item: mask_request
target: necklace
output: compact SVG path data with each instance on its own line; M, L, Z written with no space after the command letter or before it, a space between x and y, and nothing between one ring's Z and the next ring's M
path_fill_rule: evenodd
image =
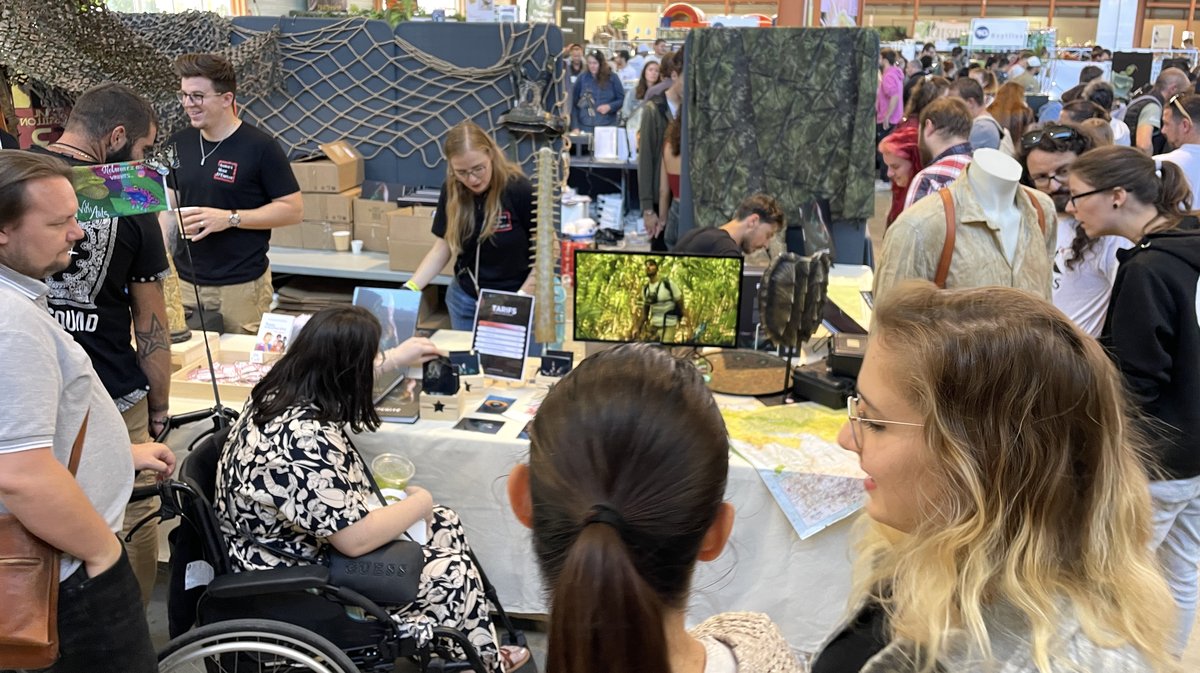
M53 146L58 146L70 150L82 158L96 163L100 163L100 160L91 154L83 150L69 144L59 141L50 144Z
M204 167L207 158L211 157L229 136L228 135L220 140L210 151L205 152L204 145L204 139L202 134L198 134L201 158L200 159L200 165Z

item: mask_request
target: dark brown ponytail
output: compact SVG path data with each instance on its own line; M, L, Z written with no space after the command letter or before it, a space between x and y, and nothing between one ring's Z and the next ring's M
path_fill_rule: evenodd
M534 545L542 575L552 600L546 670L550 673L660 673L671 669L664 625L667 612L685 607L692 572L702 543L723 501L728 467L728 438L722 417L695 366L648 345L624 345L589 357L549 392L531 426L530 475Z
M1176 220L1181 217L1182 212L1191 211L1193 199L1190 185L1183 171L1178 165L1168 161L1160 161L1161 185L1155 205L1159 213L1170 217Z

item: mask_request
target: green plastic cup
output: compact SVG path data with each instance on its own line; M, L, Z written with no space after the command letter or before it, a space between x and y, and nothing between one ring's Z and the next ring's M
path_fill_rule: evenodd
M415 473L415 466L410 460L396 454L385 453L377 456L371 463L371 469L377 485L382 489L391 489L404 490Z

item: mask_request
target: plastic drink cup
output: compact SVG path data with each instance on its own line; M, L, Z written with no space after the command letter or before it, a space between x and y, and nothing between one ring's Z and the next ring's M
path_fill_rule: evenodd
M333 241L335 250L341 252L349 251L350 247L351 234L347 231L336 231L332 233Z
M403 491L415 473L415 466L410 460L396 454L384 453L376 457L371 464L371 469L377 485L382 489L395 489Z
M359 239L355 239L350 241L351 249L352 254L361 254L363 249L364 241Z

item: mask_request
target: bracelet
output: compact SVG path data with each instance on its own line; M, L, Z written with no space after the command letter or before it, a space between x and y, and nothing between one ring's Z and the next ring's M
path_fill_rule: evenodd
M411 279L410 279L404 283L403 287L411 291L420 292L421 288Z

